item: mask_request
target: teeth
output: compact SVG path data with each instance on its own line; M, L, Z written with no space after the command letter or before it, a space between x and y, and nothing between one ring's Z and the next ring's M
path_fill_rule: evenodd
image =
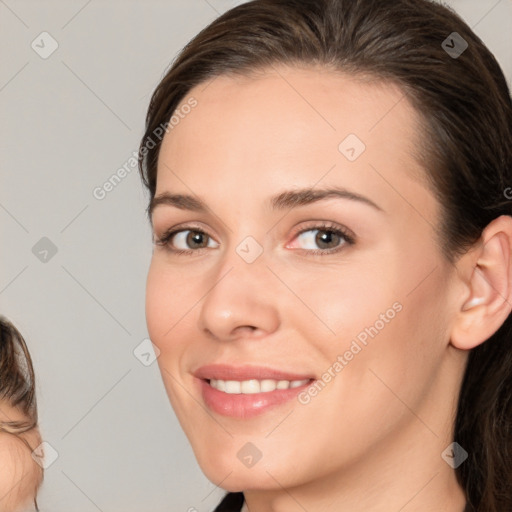
M260 382L260 391L263 392L267 392L274 391L276 388L276 381L271 379L265 379Z
M249 380L245 381L242 381L241 384L240 389L241 387L241 393L246 394L250 394L259 393L260 391L260 382L257 380Z
M225 381L225 392L229 394L237 394L241 393L241 382L239 381Z
M299 387L308 383L310 379L289 381L287 380L280 380L278 381L271 379L258 380L254 379L244 381L240 381L215 379L210 379L210 385L214 388L229 394L251 394L263 392L270 392L277 389L280 390Z

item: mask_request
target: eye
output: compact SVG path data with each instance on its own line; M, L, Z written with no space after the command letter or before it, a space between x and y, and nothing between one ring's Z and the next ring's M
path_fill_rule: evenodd
M294 240L298 240L302 242L298 248L304 250L308 253L318 255L331 254L340 251L345 245L353 245L355 242L355 237L340 227L326 223L319 225L315 225L302 230L297 234ZM321 248L316 250L315 246Z
M207 233L199 229L193 227L186 229L172 229L164 233L161 238L157 239L155 242L156 245L164 246L168 251L179 254L197 252L202 249L210 247L217 247L218 245ZM208 243L212 241L212 245Z
M339 226L329 223L317 223L302 230L294 236L294 240L303 241L298 246L287 246L291 248L297 248L313 255L323 255L336 253L341 250L347 245L354 245L356 236ZM201 229L191 226L184 228L172 228L165 232L160 238L155 240L155 244L163 247L168 251L175 254L191 254L200 252L204 249L211 248L215 248L219 246L210 235ZM320 249L315 249L315 245Z

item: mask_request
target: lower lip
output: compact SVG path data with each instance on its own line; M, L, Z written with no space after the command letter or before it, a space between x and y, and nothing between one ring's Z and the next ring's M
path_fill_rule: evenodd
M202 396L205 403L211 410L224 416L243 418L250 418L262 414L275 407L283 404L293 399L302 391L311 385L312 380L301 386L284 390L277 390L252 394L229 394L218 390L214 388L206 381L202 379L197 379L200 383Z

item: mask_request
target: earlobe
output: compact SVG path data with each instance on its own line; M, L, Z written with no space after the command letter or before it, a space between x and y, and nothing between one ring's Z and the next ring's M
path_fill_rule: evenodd
M479 241L480 245L475 252L468 253L468 257L473 259L474 263L473 269L467 280L466 285L470 290L469 296L464 299L453 325L450 342L458 349L469 350L486 341L498 330L508 317L512 309L512 217L503 215L494 220L485 228Z

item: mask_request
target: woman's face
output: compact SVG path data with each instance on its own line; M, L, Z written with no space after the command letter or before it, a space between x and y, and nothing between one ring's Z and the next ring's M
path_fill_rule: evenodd
M455 312L453 268L445 262L435 241L434 228L440 221L438 203L418 177L424 172L412 156L419 138L416 113L398 88L380 83L364 83L325 70L279 67L257 78L222 76L194 88L181 106L193 97L197 102L164 137L158 164L156 199L151 215L156 239L170 230L180 231L162 245L155 245L147 282L146 315L150 337L160 351L158 362L170 401L206 476L228 490L287 487L377 462L407 445L407 457L400 453L402 465L434 446L424 463L443 464L440 451L450 443L449 431L464 360L450 342L450 322Z

